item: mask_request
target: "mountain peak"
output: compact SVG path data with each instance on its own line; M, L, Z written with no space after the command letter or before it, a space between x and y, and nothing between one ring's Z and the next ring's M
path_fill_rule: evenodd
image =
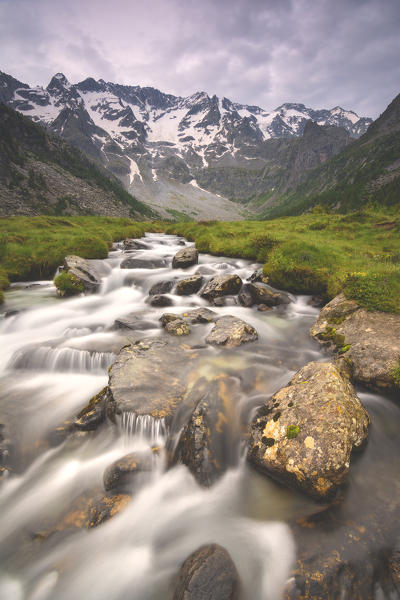
M64 74L59 72L54 75L51 80L46 89L50 92L61 91L65 91L63 90L68 89L72 86L71 85L68 80L65 76Z

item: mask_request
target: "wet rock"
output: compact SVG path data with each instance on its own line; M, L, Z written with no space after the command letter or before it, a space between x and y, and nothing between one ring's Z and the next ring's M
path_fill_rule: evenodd
M174 286L174 281L168 280L163 280L165 281L160 281L155 283L150 289L149 291L149 295L155 295L166 294L170 292Z
M241 290L238 296L238 300L241 305L248 308L252 307L254 304L253 296L250 292L246 287L246 285L243 285Z
M8 433L5 424L0 423L0 464L1 474L5 474L9 469L12 457L12 448Z
M137 269L141 268L146 269L154 269L166 267L168 266L168 260L161 258L127 258L122 261L120 265L120 269Z
M239 292L242 285L242 280L238 275L232 274L226 274L224 275L218 275L213 277L206 285L201 292L201 296L205 298L209 301L221 296L236 294Z
M79 412L73 423L73 424L76 429L83 431L91 431L97 429L105 421L106 417L107 388L103 388L99 393L92 397L88 404Z
M258 336L257 332L253 326L238 318L230 315L226 315L218 319L215 324L214 327L206 339L207 343L215 345L222 345L228 348L234 347L245 343L257 340Z
M150 338L122 348L115 362L111 367L109 373L108 398L108 412L110 416L128 411L141 415L145 414L158 418L171 418L175 412L186 391L190 374L193 374L198 353L172 336L161 338Z
M225 376L221 376L211 381L203 380L196 382L195 388L185 399L185 403L189 406L194 405L195 407L179 438L173 462L186 464L200 485L210 487L225 471L228 467L234 464L239 441L239 429L236 417L236 407L239 402L239 394L237 381L233 378Z
M156 447L146 452L134 452L126 455L114 462L105 470L103 478L104 487L106 491L126 491L127 493L132 489L132 485L135 479L141 474L151 472L153 468L155 455L160 451Z
M214 275L215 271L214 269L205 265L200 265L197 269L195 273L195 274L208 275Z
M200 275L194 275L178 282L176 288L176 293L179 295L190 295L198 292L202 285L203 281L203 277Z
M198 263L198 250L193 246L183 248L177 252L173 258L172 264L172 268L187 268Z
M136 313L132 313L122 317L116 319L114 323L114 327L118 329L127 329L143 331L144 330L153 329L155 326L152 321L141 318Z
M181 319L180 315L173 313L164 313L160 318L161 323L164 328L168 323L169 323L172 321L179 320Z
M308 302L309 305L314 307L316 308L320 308L324 306L325 302L323 296L312 296Z
M124 493L120 493L104 492L98 489L93 489L85 492L76 497L69 509L59 520L55 525L43 531L36 533L35 539L39 541L44 541L56 532L64 532L73 531L79 529L91 529L100 525L125 509L128 504L131 500L131 495Z
M63 271L70 273L76 281L82 284L85 292L89 293L93 293L97 292L101 284L101 277L91 262L78 256L73 255L65 256L63 267Z
M351 368L351 379L375 390L390 390L394 392L399 391L399 384L396 380L396 372L400 367L400 315L375 311L369 312L359 307L355 301L346 299L341 293L330 302L321 310L318 318L311 330L311 335L338 355L342 355Z
M303 491L318 500L329 499L344 481L348 473L350 464L350 455L353 449L360 448L367 438L369 423L369 416L348 380L342 377L336 367L330 363L311 362L296 373L287 386L276 393L268 403L261 408L252 423L248 459L256 468L268 474L283 483Z
M200 548L190 555L180 569L174 594L173 600L237 600L239 592L239 577L235 566L229 553L222 547L216 544L210 544Z
M182 314L182 317L189 321L191 323L209 323L215 321L218 317L217 313L207 308L198 308L193 310L192 310Z
M230 306L235 306L239 303L238 302L235 296L225 296L221 297L217 297L211 300L212 304L217 307Z
M173 301L170 297L163 295L155 295L150 297L149 302L150 305L156 307L166 307L173 306L174 302Z
M185 320L179 318L174 320L169 321L165 326L165 331L170 334L177 336L181 336L188 335L190 331L189 327Z
M184 240L182 239L178 239L176 242L176 244L182 246L186 246L186 244Z
M128 238L124 240L123 245L124 249L127 250L148 249L149 247L148 245L141 241L134 239L132 239Z
M264 284L268 283L268 276L264 275L262 266L261 267L257 269L248 277L247 281L254 283L259 282Z
M268 286L262 283L247 283L243 285L241 292L250 294L254 304L264 304L271 307L276 306L282 304L286 304L290 303L290 299L288 295L284 293L274 290Z
M267 312L271 310L272 310L271 307L264 304L260 304L257 306L257 310L260 312Z

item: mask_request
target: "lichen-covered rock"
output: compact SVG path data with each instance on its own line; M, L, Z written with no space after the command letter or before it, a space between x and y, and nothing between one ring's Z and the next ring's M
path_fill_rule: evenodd
M207 487L211 486L225 471L232 463L236 457L235 452L239 444L239 430L236 419L237 413L235 409L239 402L240 397L236 380L226 376L221 376L211 381L203 380L197 382L195 387L185 399L185 404L195 406L188 423L183 429L177 445L173 462L177 463L181 462L187 466L201 485Z
M76 429L83 431L91 431L97 429L105 421L106 417L107 388L103 388L99 393L92 397L88 404L80 411L75 419L74 418L73 424Z
M214 311L207 308L198 308L184 313L183 312L182 317L189 321L191 323L209 323L214 321L218 318L218 314Z
M170 334L177 336L182 336L190 334L190 329L188 325L184 319L179 318L174 320L169 321L165 326L165 331Z
M173 305L174 304L173 300L169 297L164 295L155 295L150 297L149 303L151 306L158 307L168 307Z
M237 600L239 593L239 577L235 566L227 550L216 544L210 544L200 548L190 555L180 569L174 594L173 600Z
M400 319L400 315L375 311L371 312L359 307L355 301L346 299L341 293L331 301L321 310L318 318L311 330L311 335L321 343L329 347L338 355L342 355L350 366L351 376L353 380L371 388L379 390L385 389L395 391L400 389ZM396 371L399 375L397 382Z
M172 289L174 285L174 281L168 280L162 280L164 281L160 281L153 284L149 291L149 295L154 295L165 294L169 293Z
M198 250L193 246L183 248L177 252L173 258L172 264L172 268L187 268L198 263Z
M76 281L82 284L85 292L89 293L93 293L97 292L101 284L101 278L99 274L91 261L82 258L74 255L65 256L63 267L63 271L72 275Z
M236 294L239 292L242 285L242 280L237 274L226 274L212 277L202 290L201 295L203 297L210 301L218 297L227 295Z
M194 275L184 279L178 282L176 288L176 293L179 295L190 295L198 292L202 285L203 281L203 277L200 275Z
M222 345L228 348L234 347L245 343L254 341L258 339L258 334L254 327L242 320L229 314L218 319L209 335L205 338L207 343L215 345Z
M350 455L353 449L360 448L368 436L369 415L356 395L350 382L342 376L333 364L313 362L308 364L295 374L287 386L276 393L268 404L261 408L252 423L248 459L255 467L282 482L305 492L315 498L321 500L331 497L346 477L350 467Z
M169 266L167 260L162 258L150 257L152 258L127 258L122 261L120 265L120 269L155 269Z
M165 313L160 317L160 321L163 327L167 327L165 326L172 321L178 320L181 318L180 315L173 313Z
M240 294L249 294L254 304L264 304L271 307L283 304L290 304L290 299L288 295L282 292L277 291L264 284L259 282L249 283L244 284Z
M117 460L106 469L103 476L103 482L106 491L126 491L128 494L132 489L132 484L139 474L147 473L151 472L154 466L154 460L155 456L160 450L155 447L148 451L134 452L126 455Z
M108 397L108 411L109 415L120 414L126 411L133 412L139 415L150 415L156 418L171 418L182 400L186 392L190 375L194 375L196 362L199 352L181 343L177 337L170 336L159 339L150 338L122 348L109 372Z

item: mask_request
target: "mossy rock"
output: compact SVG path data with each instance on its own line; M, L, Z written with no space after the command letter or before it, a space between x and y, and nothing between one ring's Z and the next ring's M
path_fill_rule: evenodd
M66 297L78 295L84 292L84 286L83 282L78 279L71 273L64 271L54 278L54 285L56 286L58 295L62 297Z

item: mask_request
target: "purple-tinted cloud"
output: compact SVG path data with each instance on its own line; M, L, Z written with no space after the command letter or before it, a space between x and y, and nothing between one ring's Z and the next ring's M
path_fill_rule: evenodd
M45 85L56 71L62 71L73 83L89 76L126 84L150 85L177 95L187 95L202 90L240 102L259 105L269 110L286 101L302 102L314 108L329 108L337 105L356 110L359 114L377 116L399 91L400 73L400 4L398 0L324 0L202 0L153 0L145 3L138 0L65 0L61 3L53 0L0 0L0 69L27 83Z

